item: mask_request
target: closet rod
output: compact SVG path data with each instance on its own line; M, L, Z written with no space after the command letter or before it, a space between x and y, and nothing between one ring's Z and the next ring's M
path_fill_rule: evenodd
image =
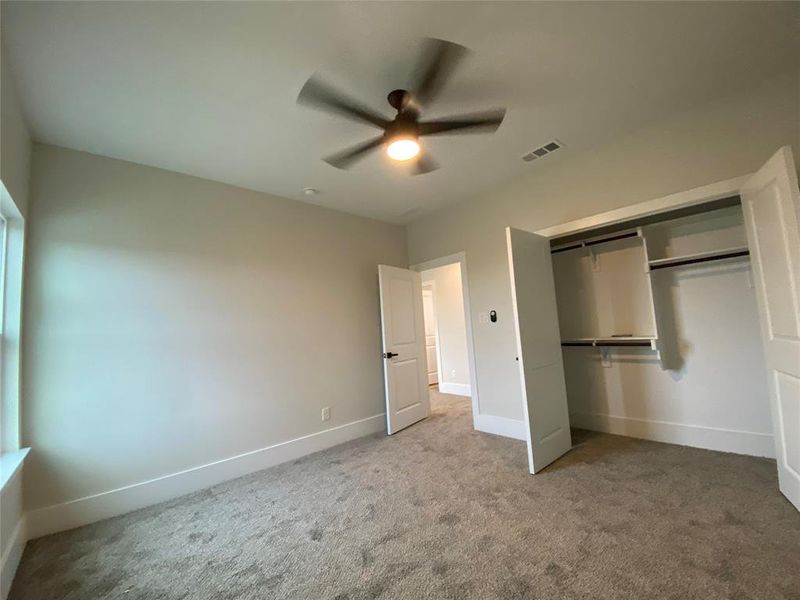
M687 265L696 264L727 259L745 256L749 256L749 250L745 249L743 250L733 250L729 252L715 254L706 256L688 257L681 259L672 260L661 264L654 261L650 263L650 269L655 270Z
M629 341L622 340L613 342L609 341L599 341L595 343L595 346L630 346L651 347L651 342L647 341Z
M655 338L647 337L632 337L618 336L620 337L602 338L586 338L562 340L561 345L565 347L570 346L576 347L580 346L591 347L601 347L628 346L651 347Z
M607 347L624 346L647 347L651 347L651 343L644 341L636 341L602 342L593 342L590 341L586 342L562 342L561 347L577 347L581 346L588 347Z
M596 245L638 236L638 232L635 230L631 230L623 232L595 238L591 238L583 241L573 243L566 246L558 247L551 249L551 253L553 254L575 249Z

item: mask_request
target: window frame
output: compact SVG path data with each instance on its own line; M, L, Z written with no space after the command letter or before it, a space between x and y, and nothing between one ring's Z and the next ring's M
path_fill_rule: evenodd
M5 480L8 473L7 460L16 455L24 454L21 442L21 409L20 386L21 372L22 296L25 235L25 219L11 197L2 181L0 181L0 283L0 452L2 471L1 479Z

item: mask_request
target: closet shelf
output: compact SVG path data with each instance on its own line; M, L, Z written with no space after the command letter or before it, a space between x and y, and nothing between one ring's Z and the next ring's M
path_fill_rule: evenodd
M590 247L595 245L607 243L633 237L639 237L640 233L637 229L631 229L601 236L598 236L551 247L551 254L554 254L575 249Z
M565 339L561 341L561 346L589 346L596 347L619 346L630 346L649 347L654 348L657 338L653 336L619 336L615 337L576 338L570 339Z
M749 250L746 246L730 248L667 258L650 260L648 262L650 270L654 270L666 268L683 266L713 261L749 256Z

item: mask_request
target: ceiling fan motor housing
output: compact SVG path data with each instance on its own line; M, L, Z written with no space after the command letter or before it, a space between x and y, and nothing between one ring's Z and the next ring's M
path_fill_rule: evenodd
M407 107L411 100L411 96L408 91L401 89L395 89L388 94L387 99L390 105L399 112L403 111Z
M419 129L417 121L416 114L412 112L399 112L393 121L386 126L385 133L386 140L400 138L413 138L415 139L419 137Z

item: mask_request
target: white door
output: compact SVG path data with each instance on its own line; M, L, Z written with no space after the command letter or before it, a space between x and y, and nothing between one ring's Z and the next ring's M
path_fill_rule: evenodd
M425 343L427 367L427 384L432 385L438 383L438 365L436 331L436 317L434 305L434 293L432 289L423 289L423 303L424 323Z
M387 425L387 433L392 434L428 416L429 406L422 298L421 273L379 264L379 280L384 366Z
M529 467L530 473L536 473L571 449L571 439L559 326L549 241L545 238L525 231L506 228L513 308L516 328L517 354L521 378L524 415L528 431L527 440Z
M783 147L755 174L743 186L740 193L742 201L752 265L755 279L762 335L768 372L770 398L780 491L800 510L800 193L791 148Z

